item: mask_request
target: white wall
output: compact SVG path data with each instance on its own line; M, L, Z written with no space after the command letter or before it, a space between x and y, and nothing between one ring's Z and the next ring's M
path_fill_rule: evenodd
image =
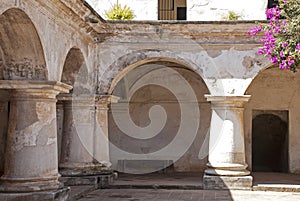
M134 12L135 16L134 20L157 20L158 18L158 0L118 0L119 4L122 6L126 5L130 7ZM92 6L93 6L96 11L105 19L106 19L105 15L105 11L107 11L118 1L116 0L87 0L88 3Z
M267 6L267 0L250 0L252 1L246 0L207 0L187 0L187 20L192 21L209 21L220 20L223 16L228 14L229 11L233 11L237 14L241 16L243 20L262 20L266 19L265 14L265 10Z
M229 11L233 11L237 14L241 16L243 20L262 20L266 19L265 15L265 11L267 6L267 0L251 0L253 1L245 0L187 0L187 21L212 21L221 20L224 15L227 15ZM119 0L120 5L128 5L134 12L136 16L134 20L158 20L158 0ZM87 0L104 19L105 17L104 12L109 9L117 0Z

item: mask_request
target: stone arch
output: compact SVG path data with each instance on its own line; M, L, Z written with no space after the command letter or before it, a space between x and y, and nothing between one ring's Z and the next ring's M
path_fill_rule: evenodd
M294 173L300 171L300 166L298 153L299 153L298 147L300 144L298 133L299 128L298 123L300 107L299 108L300 88L300 74L291 72L291 71L279 69L276 65L272 65L263 70L253 79L246 92L246 94L252 95L249 101L245 106L245 110L244 121L247 163L252 167L252 135L253 119L255 118L255 114L265 112L275 114L287 113L285 118L288 126L288 141L289 165L289 171Z
M35 27L33 23L26 13L20 9L14 8L10 8L0 15L0 48L1 46L0 55L0 79L11 80L48 80L48 73L46 65L45 57L43 49L40 38Z
M89 91L88 82L88 69L86 64L86 60L81 50L77 47L72 47L68 52L65 60L62 72L61 81L62 82L70 85L73 86L73 92L80 93L85 93Z
M261 74L268 69L271 69L278 68L278 66L268 62L263 63L267 65L263 65L263 67L256 72L251 75L251 81L245 91L244 95L248 93L247 92L250 87L257 77Z
M104 73L101 73L99 77L98 90L99 93L107 93L111 94L111 93L115 86L122 78L127 73L141 65L153 62L160 61L171 62L176 63L182 66L195 72L205 81L202 70L193 62L185 59L171 52L167 51L154 50L143 50L137 51L130 53L118 58L118 59L105 69Z
M199 151L203 145L209 127L211 114L210 104L206 101L204 97L209 91L201 76L189 67L186 67L182 62L178 62L173 59L159 58L153 58L140 63L136 66L129 66L129 68L123 70L119 76L112 83L109 93L120 98L118 103L112 103L110 109L108 122L111 159L113 169L126 172L147 171L144 169L140 169L138 163L148 162L152 160L153 164L148 165L163 168L172 160L173 170L186 172L203 171L207 162L207 156L199 158ZM177 158L182 153L175 153L157 158L154 156L150 156L146 159L136 155L150 154L163 149L174 139L181 125L181 121L184 117L180 109L185 104L192 104L191 107L198 107L201 115L196 117L197 121L200 122L194 138L190 146L182 156ZM166 113L166 120L160 131L156 135L146 139L141 139L126 135L126 131L120 128L116 121L119 117L114 115L119 114L127 110L127 102L128 104L129 118L122 119L131 119L133 123L139 127L144 128L150 124L151 118L147 115L152 107L159 105L163 108ZM180 95L172 93L171 89L156 81L164 79L171 84L167 86L175 86L180 94L185 94L187 89L182 85L178 85L179 81L182 77L186 80L193 90L196 96L196 100L186 99L179 99ZM120 154L119 150L123 150L127 153L133 153L134 157L132 158L128 155L124 155ZM173 69L165 74L161 70L165 67ZM193 128L188 127L186 133L193 135ZM143 79L147 85L140 87ZM128 164L133 169L126 169ZM147 84L149 80L155 84ZM133 124L126 124L127 128ZM179 73L182 76L176 77ZM124 92L128 91L129 96ZM127 88L122 86L127 84ZM140 135L146 134L141 132Z
M66 52L66 54L61 74L60 81L69 85L73 87L69 94L60 94L58 97L57 111L58 145L58 152L59 168L61 172L65 168L67 169L65 164L68 164L70 158L74 158L75 152L79 156L80 154L84 154L87 160L90 159L90 154L87 150L83 148L80 137L79 138L80 133L77 129L80 124L79 120L75 118L86 113L88 117L83 121L91 119L89 115L94 113L90 113L89 105L85 107L81 105L79 113L78 107L77 107L84 98L80 100L80 95L83 95L83 97L88 97L91 92L89 82L89 77L88 70L86 62L86 58L81 49L76 46L74 46ZM74 148L74 142L79 144L76 144L76 148ZM74 155L70 156L71 152ZM90 133L93 132L89 129Z

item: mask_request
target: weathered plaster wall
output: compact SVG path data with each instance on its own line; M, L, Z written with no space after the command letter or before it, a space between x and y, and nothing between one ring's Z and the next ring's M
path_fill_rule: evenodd
M232 23L227 24L217 23L193 23L189 24L181 23L153 23L114 23L110 24L114 36L107 39L97 46L98 57L101 59L98 65L99 75L99 91L104 92L109 90L111 84L113 84L112 79L116 77L125 69L124 73L144 62L163 58L181 63L197 72L204 80L211 94L216 95L243 95L252 78L263 68L270 63L262 56L257 54L257 42L247 36L246 30L254 24L250 23Z
M253 110L284 110L288 111L289 117L288 116L289 144L288 150L289 156L289 170L293 173L300 173L300 162L299 151L300 144L299 131L300 129L299 124L300 114L299 110L300 90L299 86L300 80L300 76L298 73L294 73L276 68L275 66L274 68L270 68L263 71L257 76L247 90L247 94L251 94L251 98L249 102L245 107L245 117L244 115L245 123L246 149L247 162L251 168L252 160L252 152L251 148L252 138L252 124Z
M27 79L40 80L47 80L48 74L45 62L43 49L40 42L38 35L32 23L26 14L22 11L18 9L13 8L4 12L0 17L0 29L1 35L0 42L1 46L0 50L1 54L0 61L0 79L13 80Z
M60 80L62 72L63 65L69 50L74 46L79 47L86 56L88 56L90 38L82 33L83 27L81 30L78 24L74 24L72 15L74 15L71 10L67 11L63 4L60 0L53 4L47 1L34 1L30 0L18 1L8 0L10 1L0 0L1 4L0 13L3 14L7 10L11 8L22 10L27 15L34 26L38 35L35 39L39 38L44 54L48 76L48 80ZM14 43L24 45L22 38L15 38ZM21 31L23 30L16 27L17 31ZM51 11L50 7L54 8ZM31 34L26 32L24 34ZM3 23L9 23L8 21Z

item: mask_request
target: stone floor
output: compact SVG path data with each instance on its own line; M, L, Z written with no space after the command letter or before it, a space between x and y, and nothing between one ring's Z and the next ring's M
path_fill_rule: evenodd
M151 174L141 175L123 174L119 174L118 178L113 184L110 188L136 188L140 189L142 188L159 189L157 188L164 189L203 189L202 180L203 175L198 173L174 173L170 174Z
M218 191L196 190L174 190L156 189L158 190L150 189L100 189L86 195L86 196L78 200L81 201L264 201L268 200L281 201L300 201L300 193L290 192L274 192L252 191Z
M77 200L82 201L172 201L192 201L196 200L203 201L261 201L267 200L294 201L300 201L300 175L271 173L253 173L254 181L253 191L241 191L237 190L233 191L220 191L202 190L202 174L182 174L178 173L169 175L165 174L137 175L132 175L120 174L118 180L112 185L110 189L95 189L91 186L81 186L71 187L71 196L75 199L69 199L73 201Z

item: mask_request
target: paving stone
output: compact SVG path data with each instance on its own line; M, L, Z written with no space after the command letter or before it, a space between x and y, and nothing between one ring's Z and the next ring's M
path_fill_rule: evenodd
M253 191L243 191L237 190L231 191L209 190L211 191L203 190L168 190L160 189L156 190L148 189L98 189L78 200L81 201L245 201L262 201L266 200L283 201L300 201L300 193L288 192L275 192Z

